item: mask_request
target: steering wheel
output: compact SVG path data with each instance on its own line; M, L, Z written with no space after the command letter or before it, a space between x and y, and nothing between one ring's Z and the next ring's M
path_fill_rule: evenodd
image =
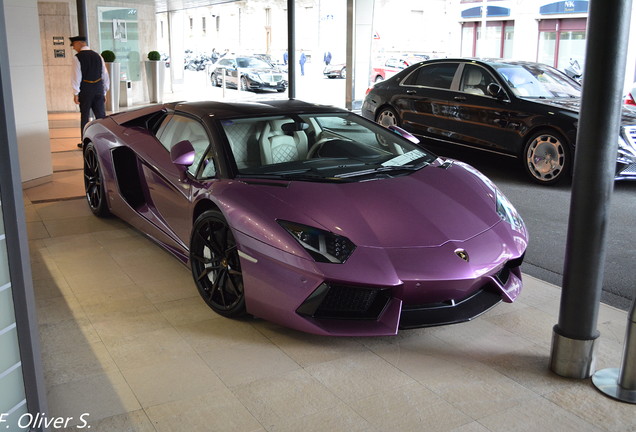
M318 153L322 147L326 142L330 140L331 139L325 139L318 142L312 146L309 150L307 154L307 159L311 159L314 158L319 157Z

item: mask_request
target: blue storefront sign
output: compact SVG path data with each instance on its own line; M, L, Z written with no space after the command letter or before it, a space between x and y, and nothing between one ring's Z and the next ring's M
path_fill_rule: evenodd
M540 9L540 14L545 15L557 14L574 13L587 13L588 11L589 1L561 1L559 2L552 3L542 6Z
M510 16L510 9L502 7L494 6L487 6L487 17L497 17ZM464 10L461 14L462 18L482 18L482 8L484 8L480 6Z

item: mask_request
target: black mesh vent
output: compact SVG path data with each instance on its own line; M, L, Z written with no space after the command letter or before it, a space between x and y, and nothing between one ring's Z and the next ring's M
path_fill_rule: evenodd
M377 319L386 306L390 299L390 289L385 289L337 285L330 284L327 291L321 297L320 302L311 315L315 318L329 319ZM307 314L308 310L302 307L298 309L300 313Z

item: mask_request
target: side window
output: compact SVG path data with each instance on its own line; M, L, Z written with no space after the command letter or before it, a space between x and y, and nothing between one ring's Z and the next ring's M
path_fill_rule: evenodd
M183 140L189 140L193 145L195 152L195 158L193 164L187 169L193 176L196 172L210 143L208 136L203 126L197 121L191 118L175 114L166 124L161 126L161 130L159 135L159 139L164 148L169 152L174 144Z
M481 67L471 64L466 64L464 68L460 86L460 90L467 93L478 95L488 95L487 88L489 84L495 82L495 81L491 74Z
M459 65L458 63L441 63L437 64L426 65L419 68L408 76L404 81L404 85L420 86L444 89L450 89L456 72Z

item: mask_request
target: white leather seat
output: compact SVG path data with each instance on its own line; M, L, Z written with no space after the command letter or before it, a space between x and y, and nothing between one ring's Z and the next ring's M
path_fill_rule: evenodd
M261 134L260 140L261 154L261 161L263 165L267 165L293 161L302 160L306 159L308 146L306 134L302 131L296 131L290 134L286 134L282 129L282 125L288 123L293 123L292 119L283 119L281 120L273 120L266 123Z
M474 68L470 68L465 78L464 87L464 92L477 95L485 95L484 91L477 86L481 85L483 76L482 72Z

